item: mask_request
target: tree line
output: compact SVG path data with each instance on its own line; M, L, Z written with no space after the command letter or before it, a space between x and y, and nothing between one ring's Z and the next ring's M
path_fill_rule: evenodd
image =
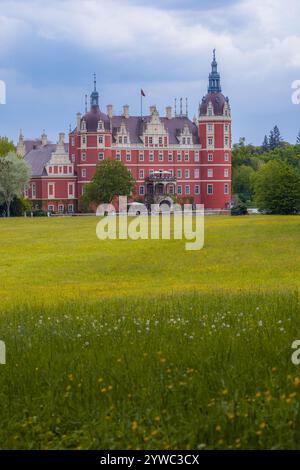
M242 213L244 208L254 206L267 213L280 214L291 214L300 212L300 131L297 137L295 146L284 141L277 125L268 134L264 138L261 146L255 146L251 144L246 144L245 138L241 138L237 144L234 144L232 154L232 183L234 206L239 208Z

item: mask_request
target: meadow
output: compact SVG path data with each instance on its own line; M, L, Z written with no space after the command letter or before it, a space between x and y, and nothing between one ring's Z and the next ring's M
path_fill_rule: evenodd
M221 217L206 217L205 247L197 252L184 251L184 241L165 240L141 241L123 240L99 241L95 236L96 217L0 220L0 340L6 341L7 365L0 365L0 449L199 449L300 449L300 417L299 413L300 367L291 362L291 343L300 337L299 260L300 218L284 216Z

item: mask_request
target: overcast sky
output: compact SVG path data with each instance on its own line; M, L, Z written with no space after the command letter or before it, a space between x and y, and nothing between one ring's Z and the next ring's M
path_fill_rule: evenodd
M6 135L15 140L21 127L25 137L38 137L44 127L50 139L56 142L58 131L68 132L69 124L75 126L75 112L84 112L84 95L91 92L93 73L97 72L97 87L100 94L100 106L105 112L106 104L112 103L116 114L121 112L122 104L130 104L130 114L140 114L140 87L145 91L144 114L150 105L155 104L163 115L165 106L174 104L174 97L188 97L190 118L197 112L198 104L207 89L207 78L210 68L212 49L216 48L223 93L230 98L233 120L234 141L243 135L249 143L261 144L264 134L277 123L286 141L294 142L300 127L300 105L293 105L291 99L291 85L294 80L300 80L300 0L64 0L0 0L0 79L6 82L7 90L6 105L0 105L0 135Z

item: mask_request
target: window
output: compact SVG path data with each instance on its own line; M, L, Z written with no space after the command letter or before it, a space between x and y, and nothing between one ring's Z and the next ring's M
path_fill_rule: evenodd
M55 188L54 183L48 183L48 198L51 199L49 198L54 198L55 196Z
M191 141L190 137L188 137L187 140L187 144L190 145Z
M121 156L120 153L117 153L116 156L116 160L119 161L121 160Z
M163 144L163 140L162 137L159 137L159 145L162 145Z
M72 171L72 166L69 166L69 172L71 175Z
M226 182L224 185L224 193L225 195L229 194L229 186Z
M169 162L173 161L173 155L174 154L170 153L168 155L168 160Z
M225 161L229 161L229 157L228 153L225 153L224 158Z
M50 165L48 173L50 173L48 174L52 173L52 167Z
M181 169L177 169L177 176L178 178L182 178L182 170Z
M86 136L82 136L81 139L81 146L84 147L86 146Z
M81 156L81 161L86 161L86 153L82 153Z
M145 153L141 152L139 154L139 161L144 161L144 154Z
M76 155L72 154L71 159L71 160L74 164L75 160L75 156Z
M180 162L182 161L182 157L180 152L178 152L177 157L177 161Z
M228 148L229 146L229 138L230 137L226 136L224 138L224 144L225 148Z
M127 144L128 143L128 139L127 136L124 136L124 144Z
M173 170L174 169L169 169L168 171L170 176L173 177L173 173L174 175Z
M58 207L58 211L59 213L63 213L64 211L64 205L63 204L59 204Z
M54 212L54 205L50 204L49 206L48 204L48 211L50 212Z
M208 195L212 195L213 193L213 184L208 184L207 187L207 193Z
M190 195L190 185L186 185L185 188L185 193L186 195Z
M103 161L104 159L104 154L105 153L102 152L98 153L98 159L99 161Z
M177 194L180 195L182 194L182 187L183 186L179 185L177 187Z
M207 141L208 139L208 146L211 147L213 146L213 137L208 137Z
M159 153L159 161L163 161L163 153Z
M152 153L150 153L149 157L149 161L154 161L154 154Z
M69 213L73 213L74 211L74 205L72 204L68 204L68 211Z
M153 138L151 137L149 137L149 144L151 144L152 146L153 142Z
M142 179L144 178L144 169L140 169L139 172L139 178Z
M209 133L213 133L214 129L214 128L213 124L207 124L207 132Z
M207 110L207 114L210 116L214 115L213 114L213 110L211 106L209 106Z
M100 145L103 144L103 136L98 136L98 142Z
M199 173L200 175L199 169L194 169L194 176L195 178L199 178Z
M131 155L132 154L128 153L126 155L126 161L131 161Z
M213 161L213 154L209 153L211 154L208 154L208 161Z
M171 185L169 187L168 193L169 191L169 194L173 195L174 193L174 187L175 186Z
M86 170L84 167L81 171L81 175L82 177L86 177Z
M224 125L224 130L225 134L228 134L229 132L229 125L227 124Z
M224 177L228 177L229 175L229 170L228 169L224 169Z
M207 172L207 177L211 178L212 176L213 178L213 169L208 169Z
M145 190L144 186L140 186L139 189L139 195L144 195L144 188Z
M195 185L195 194L198 195L200 194L200 186L199 185Z
M189 169L185 169L185 178L189 178L190 177L190 173Z
M195 152L194 159L195 162L199 162L199 152Z
M182 144L185 144L186 142L186 140L184 136L182 139Z
M36 197L36 183L32 183L31 188L32 195L32 199L35 199Z
M189 161L189 155L187 152L184 157L184 159L186 162Z
M154 175L154 170L152 169L149 170L149 175L152 176Z
M122 142L122 136L119 136L118 139L118 143L121 144Z
M74 183L68 183L68 196L69 198L73 198L74 196Z

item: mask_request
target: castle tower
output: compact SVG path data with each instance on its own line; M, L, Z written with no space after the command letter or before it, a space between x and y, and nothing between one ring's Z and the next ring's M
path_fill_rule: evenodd
M203 97L199 108L198 125L201 148L201 171L200 175L201 183L201 201L204 205L206 209L225 209L229 207L231 196L231 113L229 99L222 94L221 89L220 77L214 49L209 78L208 93Z
M18 143L16 149L16 154L23 158L25 155L26 151L25 146L24 137L21 130L20 131Z

